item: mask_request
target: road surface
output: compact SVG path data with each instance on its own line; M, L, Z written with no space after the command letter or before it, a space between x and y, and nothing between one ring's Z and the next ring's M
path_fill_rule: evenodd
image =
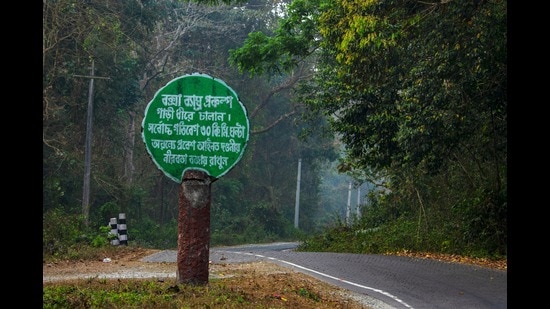
M507 308L507 271L490 269L477 266L444 262L433 260L398 256L367 254L300 252L293 251L299 243L280 243L210 248L210 260L214 263L237 263L267 260L306 273L326 282L344 288L361 297L372 308L449 309L462 308L475 309L494 309ZM176 262L177 250L165 250L141 259L147 262Z

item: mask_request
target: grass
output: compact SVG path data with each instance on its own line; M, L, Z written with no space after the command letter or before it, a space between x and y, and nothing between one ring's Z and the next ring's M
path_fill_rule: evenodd
M58 308L177 308L254 308L258 309L269 308L366 308L326 292L320 292L317 287L300 275L296 276L290 276L283 274L273 274L263 278L240 277L212 280L206 285L174 285L174 282L166 282L153 279L119 279L115 280L95 279L50 283L43 285L43 309Z
M124 280L88 280L77 282L46 285L43 290L43 308L169 308L239 308L246 307L267 308L269 303L259 303L244 292L230 287L219 281L214 281L206 286L176 285L172 283L153 280L144 280L126 279Z
M176 284L176 279L156 278L130 278L108 279L94 275L112 270L112 265L100 262L102 256L110 256L126 269L136 268L141 269L139 258L147 251L141 248L122 247L115 250L109 248L93 251L83 251L78 260L44 258L44 265L55 265L47 268L48 275L76 274L84 264L83 274L91 273L89 277L83 276L79 279L66 279L62 281L44 281L42 286L43 308L87 308L91 309L128 308L153 308L157 309L170 308L258 308L310 308L327 309L332 308L369 309L355 301L341 289L302 273L293 271L281 266L269 263L251 263L219 264L211 265L211 277L206 285Z

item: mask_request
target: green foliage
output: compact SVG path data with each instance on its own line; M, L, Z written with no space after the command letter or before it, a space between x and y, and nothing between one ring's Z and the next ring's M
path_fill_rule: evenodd
M167 81L182 74L198 71L223 79L236 90L249 110L262 110L251 123L256 128L268 127L275 121L271 115L298 115L298 109L291 101L291 91L284 87L277 89L286 77L246 79L237 71L228 67L228 50L237 47L251 30L265 29L276 24L274 12L269 5L245 4L241 7L200 5L216 1L152 1L121 4L116 1L106 1L92 5L70 1L45 2L43 23L44 37L43 174L44 194L43 213L54 209L73 214L81 213L84 139L86 135L86 121L90 79L76 76L90 75L90 64L94 59L95 75L109 79L94 79L92 156L89 219L89 232L77 227L80 236L55 239L46 234L45 241L71 248L78 242L101 247L108 239L98 231L121 212L126 213L129 242L149 247L170 248L176 247L179 185L165 178L151 160L139 137L141 116L149 98ZM213 184L212 223L212 237L215 244L217 240L238 243L286 238L296 234L290 222L293 215L293 196L284 192L292 192L295 184L295 166L287 164L301 152L315 160L316 154L329 153L323 144L304 145L296 138L302 128L290 116L272 129L251 138L245 157L235 170ZM255 205L260 205L277 217L269 217L276 225L272 226L258 221L265 217L250 214ZM305 187L311 195L302 207L304 212L315 207L315 181ZM302 42L291 39L287 42L295 49ZM45 226L54 225L53 218L44 218ZM258 99L266 96L268 103L263 105ZM313 224L304 222L305 229L312 228Z
M222 5L220 4L232 5L230 4L236 5L245 3L249 0L179 0L182 2L195 2L199 4L210 5Z
M474 257L493 258L500 258L506 255L506 242L501 239L496 240L502 231L494 233L500 229L488 230L491 225L479 221L492 221L491 216L479 213L476 220L460 215L453 211L431 208L424 213L408 209L408 203L392 206L387 203L395 203L394 199L386 197L375 202L363 209L363 216L349 225L341 220L334 223L323 231L305 238L298 249L302 251L343 252L378 254L394 253L403 251L412 252L432 252L454 254ZM468 232L475 230L471 225L479 224L478 234L474 237ZM396 208L391 215L388 211L391 208ZM501 218L494 222L501 222Z
M116 235L111 234L111 227L108 225L104 226L101 226L99 230L99 234L96 235L91 241L91 246L96 248L103 247L110 245L111 240L116 238Z
M84 287L77 284L65 285L49 285L43 287L43 308L95 308L116 307L165 308L185 308L197 306L215 307L219 306L233 308L241 304L247 304L245 295L226 286L212 282L208 287L188 285L178 286L178 292L174 292L172 283L144 280L123 280L115 284L107 284L101 280L91 278Z
M172 219L167 223L161 225L150 218L146 217L138 221L134 221L132 225L129 225L129 229L128 234L132 236L128 238L130 240L143 247L163 249L173 249L177 248L178 223L176 219Z
M208 285L179 284L174 285L172 280L130 279L121 279L115 280L92 278L70 282L46 283L43 287L42 308L51 308L287 308L289 303L302 308L330 308L349 305L349 299L341 300L338 296L326 300L317 292L318 288L286 274L284 275L272 274L267 278L258 279L249 273L239 273L236 278L210 279ZM272 282L285 282L279 286L273 286Z
M50 210L43 214L43 228L42 232L43 246L43 254L56 256L68 253L73 247L86 240L86 229L82 220L81 215L69 214L65 213L62 209L59 208Z
M315 293L313 293L304 288L300 288L297 292L298 295L311 299L317 302L321 301L321 297Z
M272 63L277 60L280 56L281 46L275 46L279 43L275 41L269 41L269 38L261 32L253 32L248 34L248 38L243 49L232 51L231 58L232 63L236 65L240 71L248 70L255 74L263 74L265 71L272 72L280 71L272 64L268 68L260 67L248 68L248 64L253 62L260 58L267 62Z
M46 2L43 7L43 252L53 256L79 256L89 247L106 245L110 237L103 230L109 219L121 212L127 213L130 241L147 247L174 248L177 240L178 184L168 182L151 161L139 138L140 113L156 90L168 80L192 68L222 78L234 87L251 113L251 127L259 132L273 124L277 115L303 115L289 117L261 134L252 134L245 155L235 169L213 184L212 219L212 245L234 244L297 238L329 225L327 230L306 243L321 250L351 250L355 252L379 252L406 249L469 253L479 255L506 255L507 243L507 1L451 1L435 2L308 0L291 1L283 18L276 19L271 6L258 6L235 1L126 2L108 1L92 5L71 1ZM336 160L341 141L345 145L337 170L361 182L368 180L383 189L372 194L367 213L352 227L339 223L340 200L321 191L331 192L321 171L334 168L323 163ZM94 81L94 126L90 226L85 226L80 218L82 193L83 153L89 80L74 75L87 75L93 58L97 75L111 78ZM292 227L297 158L303 159L300 231ZM286 82L304 71L301 82L290 89ZM244 5L238 8L220 5L231 3ZM251 73L250 78L243 78L242 72Z
M43 256L47 259L54 258L76 259L85 257L91 254L99 248L104 248L110 245L110 241L115 236L110 233L110 227L106 224L100 227L96 230L93 228L85 225L82 215L71 214L67 213L60 208L56 208L48 211L43 216L43 228L42 232L43 246Z
M98 217L101 218L105 218L107 221L107 218L118 218L118 214L122 212L121 211L120 208L116 202L112 201L108 201L99 207L98 212Z
M319 10L318 5L318 1L300 0L294 0L289 4L288 11L288 15L276 30L274 35L270 37L260 31L250 32L242 47L230 50L229 63L238 68L240 72L248 72L251 76L264 74L275 75L291 71L308 56L312 54L316 48L315 39L317 33L316 24L316 20Z
M264 204L260 204L251 207L248 211L247 217L237 216L233 216L227 217L228 221L222 221L226 224L212 224L211 235L211 246L230 245L235 245L249 243L260 243L295 240L300 237L300 232L293 227L293 223L283 217L278 211ZM213 217L214 221L219 222L218 218Z
M262 49L286 36L310 40L308 47L299 50L318 50L315 75L301 86L297 99L305 103L312 111L326 116L332 129L345 144L345 157L341 159L340 171L383 182L390 194L378 198L380 216L370 219L378 222L376 226L366 226L359 229L381 228L374 234L386 233L385 237L371 241L344 229L342 235L330 233L317 240L321 243L328 242L337 250L341 244L334 243L346 237L352 237L349 246L353 251L398 249L453 250L497 255L506 254L507 240L506 200L507 118L507 1L453 1L437 3L390 1L325 1L320 5L313 0L294 2L272 37L261 34L253 34L263 40L247 41L234 55L239 68L252 73L270 72L260 69L286 63L288 58L304 56L300 51L277 55L280 59L262 58ZM311 31L295 31L303 20L311 21ZM251 50L258 51L256 59L241 57ZM339 231L341 227L337 225L332 231Z

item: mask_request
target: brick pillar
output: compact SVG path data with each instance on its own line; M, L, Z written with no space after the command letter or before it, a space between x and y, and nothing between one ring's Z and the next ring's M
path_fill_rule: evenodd
M177 268L177 284L183 284L204 285L208 284L209 272L210 219L211 189L211 182L216 179L211 177L206 173L196 170L188 170L184 174L179 194L178 237Z

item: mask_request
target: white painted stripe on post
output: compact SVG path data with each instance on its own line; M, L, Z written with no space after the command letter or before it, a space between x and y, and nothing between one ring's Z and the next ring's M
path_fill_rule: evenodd
M119 213L118 234L118 238L120 242L121 245L127 245L128 243L127 232L126 217L125 213Z
M111 239L110 241L111 245L119 245L118 234L117 219L115 216L114 218L110 218L110 220L109 224L111 229L109 233L109 234L114 236L116 238Z

